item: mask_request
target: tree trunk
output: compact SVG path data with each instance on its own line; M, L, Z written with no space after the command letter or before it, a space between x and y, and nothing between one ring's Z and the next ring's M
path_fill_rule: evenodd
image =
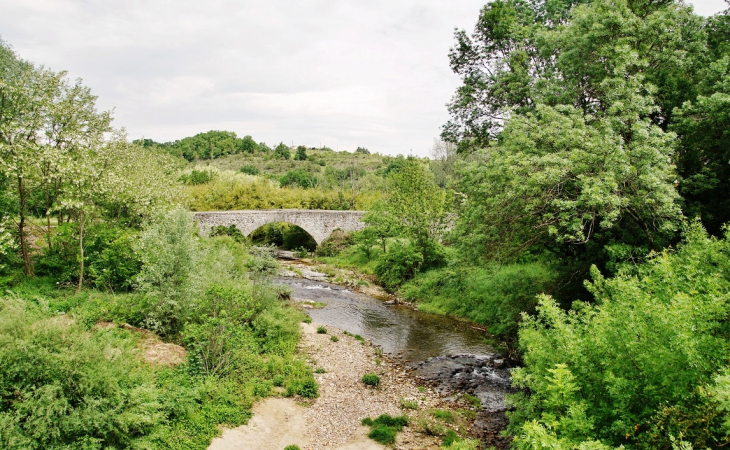
M47 229L47 237L46 237L48 245L49 251L52 250L51 230L50 213L50 194L49 192L50 188L46 186L45 193L46 207Z
M32 276L33 274L29 253L25 230L25 212L26 194L24 188L22 175L18 175L18 190L20 203L19 212L19 233L21 244L22 257L23 257L25 272L27 276Z
M77 294L81 290L83 282L84 276L84 260L83 241L85 220L85 216L83 213L79 215L79 250L80 258L79 275L79 279L77 289Z

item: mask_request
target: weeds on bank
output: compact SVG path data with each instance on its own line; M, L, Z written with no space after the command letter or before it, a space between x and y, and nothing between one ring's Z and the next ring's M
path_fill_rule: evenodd
M368 437L383 445L394 445L397 432L402 431L403 427L407 426L409 422L407 417L403 416L392 417L392 416L385 414L373 420L369 418L362 419L362 425L372 427Z

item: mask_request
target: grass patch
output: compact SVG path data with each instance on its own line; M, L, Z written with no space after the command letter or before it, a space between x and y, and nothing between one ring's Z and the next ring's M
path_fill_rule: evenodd
M471 405L476 408L479 409L481 408L481 401L476 397L467 393L464 393L461 398Z
M433 410L431 413L434 418L450 423L454 423L454 416L452 412L447 410L442 410L436 409L438 410Z
M365 374L362 378L362 382L368 386L379 387L380 383L380 378L378 375L374 374Z
M315 369L315 373L320 374L326 373L327 372L326 369L322 368L323 367L319 367Z
M322 326L318 326L320 327L317 327L317 333L320 334L326 334L327 332L327 331L326 327Z
M418 401L416 400L408 400L402 397L400 399L400 407L403 409L418 410L419 408Z
M409 422L407 417L403 416L392 417L392 416L385 414L373 420L369 418L362 419L362 425L372 427L368 437L383 445L391 445L395 443L395 439L398 432L402 431L403 427L407 426Z
M340 339L336 336L332 335L330 339L333 342L338 342L339 340Z

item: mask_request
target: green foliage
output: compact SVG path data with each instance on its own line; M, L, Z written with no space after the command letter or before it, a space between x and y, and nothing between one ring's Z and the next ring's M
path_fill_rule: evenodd
M295 157L294 155L294 160L302 161L306 161L308 158L306 153L307 149L305 146L299 146L297 147Z
M380 378L378 375L374 374L365 374L362 378L362 382L367 385L369 386L378 387L380 384Z
M301 169L298 169L287 172L280 180L281 187L299 187L305 189L316 188L319 183L318 178L313 174Z
M191 213L182 209L175 209L167 213L158 213L143 230L136 249L143 262L142 270L136 279L139 291L144 294L148 302L148 309L145 324L146 328L166 336L179 332L191 311L191 303L197 292L193 276L200 258L199 246L195 238L197 231Z
M339 338L338 337L333 335L334 336L331 336L330 340L333 342L338 342L339 340Z
M395 439L397 432L402 431L403 427L407 426L409 422L407 418L404 416L391 417L390 415L384 414L373 420L369 418L362 419L362 425L370 426L371 430L368 437L384 445L390 445L395 443Z
M300 447L296 445L289 445L285 447L284 450L300 450Z
M355 153L357 153L369 155L370 153L370 152L367 148L361 147L358 146L355 151Z
M49 316L39 308L18 300L1 299L0 304L0 403L0 445L4 448L127 448L133 446L165 419L165 415L152 374L136 358L133 351L135 340L128 332L100 331L91 335L80 327Z
M416 400L408 400L402 397L401 397L399 402L402 409L418 410L419 408L418 401Z
M251 165L245 165L241 167L239 171L244 174L253 175L258 175L260 174L260 170L255 166Z
M387 290L391 292L395 291L401 285L414 277L424 263L424 257L414 245L406 245L396 242L387 253L380 256L374 269L375 274L378 278L378 282Z
M354 237L351 233L347 233L340 229L336 229L316 248L315 253L317 257L329 257L336 256L346 248L354 244Z
M490 333L510 342L516 339L518 326L522 313L534 315L538 294L555 292L560 279L560 273L548 263L540 261L530 263L518 263L498 266L478 267L467 267L462 265L433 270L420 273L412 280L401 287L399 292L407 301L417 302L420 310L464 317L485 326Z
M279 144L274 148L274 156L280 159L289 160L291 157L291 152L289 147L284 144L283 143L283 142Z
M215 173L210 170L197 170L193 169L189 175L183 174L180 179L183 183L193 185L197 185L206 184L212 181L215 177Z
M327 331L326 327L322 326L318 326L316 331L317 331L318 334L326 334L327 332Z
M228 236L232 237L235 241L241 243L246 242L246 238L235 224L233 224L227 227L223 225L219 225L212 228L210 232L210 237L223 236Z
M134 231L106 223L99 223L91 226L86 231L85 242L84 263L89 268L85 279L87 283L98 288L113 291L130 291L134 286L134 278L141 270L142 262L138 253L134 250L138 237ZM35 264L37 274L44 276L52 276L61 283L69 283L79 277L79 266L77 262L80 258L78 243L78 225L74 223L66 223L58 226L52 238L50 246L44 247Z
M562 442L564 446L575 446L598 439L606 445L633 448L670 448L672 436L679 437L697 448L726 443L729 439L724 402L725 380L717 375L726 369L730 349L725 318L728 313L727 297L730 292L730 241L710 238L697 222L686 229L686 241L674 252L668 249L637 268L635 276L626 272L608 280L593 269L593 281L587 285L595 297L595 305L576 302L573 312L564 313L549 296L541 296L537 318L524 317L520 332L520 346L524 353L524 367L513 371L513 383L531 391L531 395L516 394L510 399L517 409L509 414L517 448L532 448L536 439Z

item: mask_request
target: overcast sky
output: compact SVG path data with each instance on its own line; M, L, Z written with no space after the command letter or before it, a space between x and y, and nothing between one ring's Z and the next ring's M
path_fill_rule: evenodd
M309 0L303 1L201 0L0 0L0 37L14 47L21 57L57 70L66 70L92 88L102 109L115 108L115 125L127 129L131 138L147 137L159 141L173 140L212 129L234 131L240 136L250 134L258 141L313 146L325 145L342 150L363 146L380 153L426 155L448 117L446 105L460 81L449 69L448 51L453 42L454 27L472 30L484 0ZM691 0L699 14L710 15L727 7L723 0Z

